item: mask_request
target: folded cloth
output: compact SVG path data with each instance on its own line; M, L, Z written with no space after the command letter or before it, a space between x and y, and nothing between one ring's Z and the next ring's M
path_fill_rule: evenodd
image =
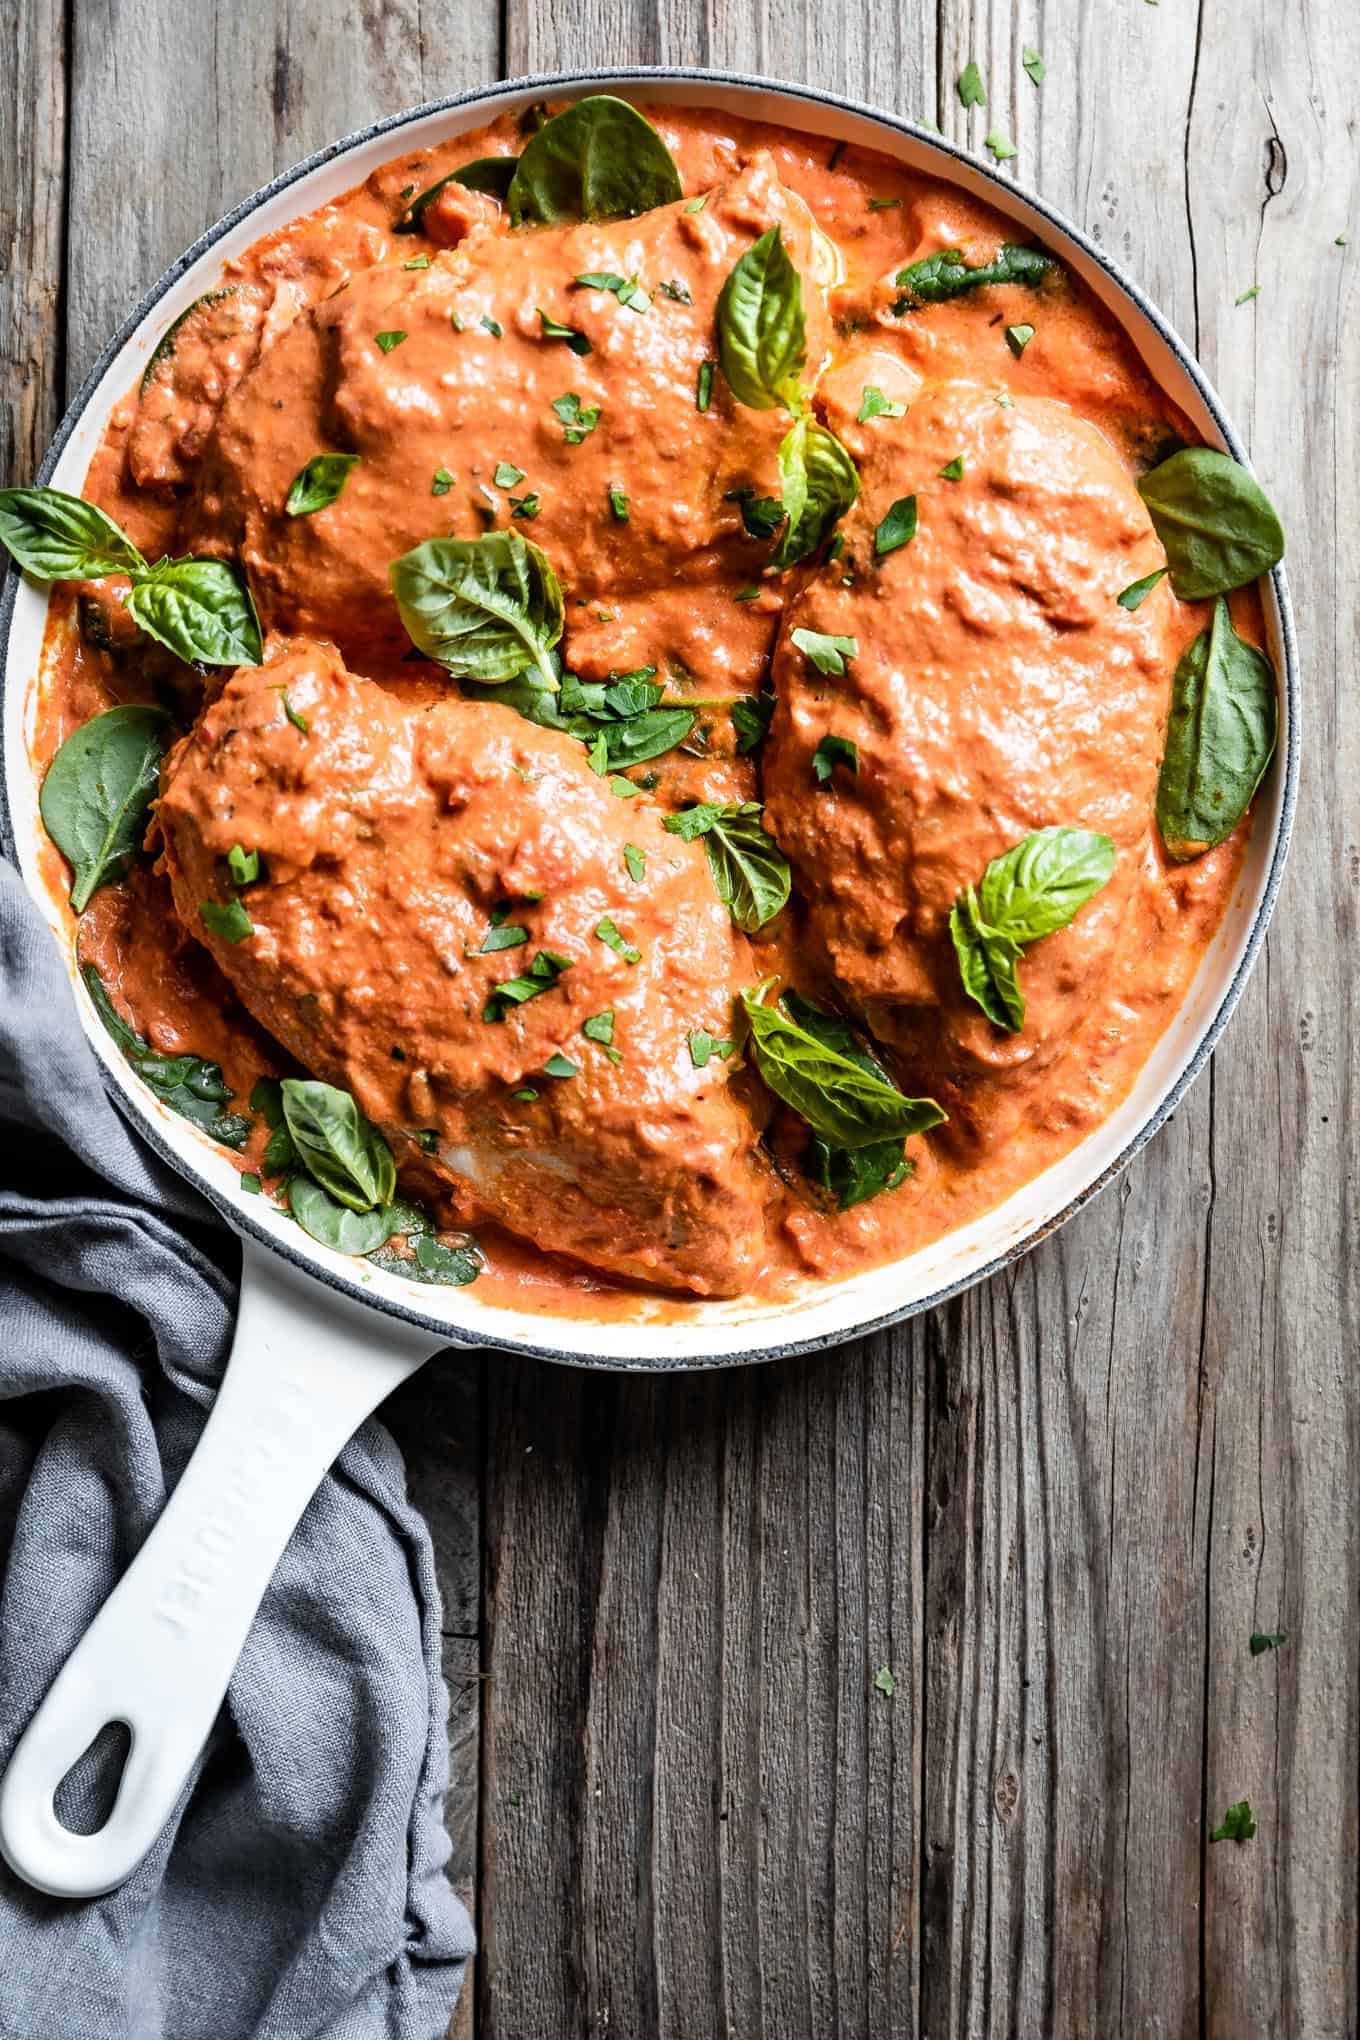
M446 1696L439 1674L440 1611L429 1533L405 1499L403 1462L389 1434L370 1420L345 1449L302 1518L262 1604L214 1731L165 1834L123 1887L93 1902L54 1901L27 1888L0 1862L0 2034L7 2040L433 2040L446 2031L472 1941L469 1919L445 1879ZM238 1258L232 1238L207 1205L139 1143L112 1105L79 1025L61 957L12 868L0 863L0 1767L56 1674L152 1525L204 1425L229 1344ZM107 1810L123 1753L112 1729L67 1779L58 1805L68 1826L92 1832Z

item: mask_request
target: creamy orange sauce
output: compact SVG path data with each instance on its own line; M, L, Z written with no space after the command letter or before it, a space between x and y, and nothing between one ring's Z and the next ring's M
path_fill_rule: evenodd
M185 322L167 369L118 405L86 490L147 552L220 552L244 563L282 675L314 714L317 748L301 763L276 711L273 667L232 679L166 767L163 856L96 894L74 938L121 1008L157 1048L217 1059L242 1107L257 1077L303 1067L349 1087L384 1128L416 1123L410 1069L447 1071L439 1122L513 1152L505 1183L461 1185L394 1138L405 1185L475 1232L487 1262L478 1295L526 1310L622 1317L639 1308L652 1236L673 1285L767 1297L907 1254L987 1210L1073 1147L1116 1107L1179 1005L1232 892L1248 829L1191 865L1169 863L1150 821L1172 670L1209 615L1160 588L1132 615L1113 597L1162 558L1132 481L1176 438L1194 436L1091 296L1064 274L1050 288L990 287L905 317L894 312L893 272L941 248L986 260L1015 232L983 205L863 151L705 111L648 108L701 210L511 234L493 201L449 185L415 236L391 232L407 198L461 163L521 146L513 120L389 163L359 189L266 238L223 271L224 295ZM567 588L566 663L585 680L649 663L676 700L702 704L698 741L631 773L639 797L611 804L575 744L499 709L442 719L455 683L410 653L387 588L388 563L423 539L508 526L521 489L538 502L523 530L553 558ZM846 1213L820 1202L797 1165L803 1133L734 1060L697 1075L679 1049L686 1026L734 1032L732 987L772 974L871 1023L903 1089L944 1104L949 1124L909 1143L910 1179ZM774 576L728 494L776 495L784 414L742 409L717 378L709 411L695 409L695 363L713 356L713 279L774 222L804 275L817 410L855 455L863 486L837 561ZM1119 851L1116 879L1080 917L1026 956L1027 1027L1006 1036L963 998L946 930L952 898L1025 831L1059 821L1108 832ZM633 1025L629 1076L592 1064L571 1103L482 1112L486 1084L513 1085L563 1041L564 1015L544 999L448 1048L441 1001L476 1009L507 961L475 954L496 891L538 893L533 940L573 954L571 1026L606 1003ZM201 706L192 674L125 638L114 583L100 594L105 650L78 632L73 592L53 597L35 754L41 769L73 727L118 701L176 697L187 724ZM660 815L690 799L757 799L795 870L794 903L748 945L712 915L703 851L660 832ZM279 877L249 963L190 926L228 844L250 833ZM591 916L615 911L620 845L646 838L651 879L631 905L650 940L640 976L589 942ZM590 1217L549 1211L529 1174L540 1148L589 1153L624 1191ZM340 499L314 517L283 515L289 483L312 455L339 444L361 455ZM779 704L759 758L739 757L727 707L768 679ZM855 636L860 651L841 679L815 672L787 637L797 625ZM908 492L920 502L919 535L866 580L875 522ZM594 1273L567 1255L578 1226L629 1236L624 1273ZM641 275L655 296L645 317L570 281L587 270ZM811 755L828 732L856 739L862 770L817 789ZM573 442L551 404L568 391L601 408L602 425ZM540 311L589 335L589 357L543 345ZM462 861L451 877L440 803L466 817ZM1250 590L1232 598L1237 629L1260 642L1259 606ZM867 384L900 401L901 414L858 419ZM816 224L841 269L822 299ZM320 870L343 870L353 913L338 911ZM635 1129L655 1115L656 1181ZM1017 358L1004 329L1022 320L1036 330ZM312 1034L296 1018L317 995L327 1020ZM266 1136L259 1126L240 1160L258 1170ZM553 819L583 848L557 858ZM400 1025L411 1063L375 1034ZM515 492L495 486L502 462L526 477ZM633 506L627 524L607 514L620 488Z

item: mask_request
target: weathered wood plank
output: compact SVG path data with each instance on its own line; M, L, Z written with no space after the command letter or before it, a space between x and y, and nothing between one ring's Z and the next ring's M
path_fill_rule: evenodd
M66 120L66 55L63 10L54 0L32 0L13 15L12 70L7 90L0 98L0 389L0 487L30 482L57 420L62 394L62 289Z
M1356 1185L1360 1044L1354 991L1360 852L1352 789L1360 782L1360 696L1354 601L1360 581L1360 490L1356 470L1360 358L1355 249L1334 244L1360 214L1354 124L1360 21L1353 6L1279 12L1256 0L1244 9L1205 9L1187 154L1203 355L1284 515L1305 672L1305 764L1293 858L1265 961L1250 986L1215 1074L1212 1215L1203 1348L1206 1387L1198 1482L1207 1553L1206 1825L1247 1796L1260 1825L1254 1842L1205 1848L1204 2030L1212 2035L1353 2036L1360 2021L1356 1939L1360 1757L1360 1526L1355 1497L1360 1424ZM1252 1631L1288 1631L1285 1650L1250 1657ZM1260 297L1234 303L1254 283Z

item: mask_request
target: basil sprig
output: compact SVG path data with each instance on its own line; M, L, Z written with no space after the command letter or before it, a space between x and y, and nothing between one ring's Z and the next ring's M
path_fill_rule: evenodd
M700 803L663 818L663 828L689 842L702 837L715 889L736 925L749 935L775 918L789 900L792 874L787 860L761 824L762 804L753 801L737 804Z
M783 1006L766 1005L763 998L772 979L743 993L742 998L750 1026L750 1047L757 1071L770 1091L800 1115L815 1132L835 1147L856 1150L914 1135L942 1122L946 1116L933 1100L907 1098L877 1069L869 1069L803 1025Z
M814 1132L803 1155L803 1165L814 1182L833 1198L839 1210L847 1210L884 1191L898 1187L912 1172L912 1164L906 1159L904 1139L900 1137L854 1149L835 1146ZM784 994L783 1003L792 1018L825 1046L832 1048L873 1076L883 1077L883 1068L844 1021L791 990Z
M84 965L81 974L101 1022L135 1073L168 1108L196 1124L225 1146L242 1150L251 1130L250 1119L223 1109L235 1096L225 1082L220 1065L189 1054L168 1056L155 1050L117 1013L94 966Z
M560 682L550 654L563 632L563 599L557 576L542 550L513 530L493 531L473 540L437 539L425 542L392 563L389 574L403 624L417 648L458 677L485 685L501 685L533 667L541 687L554 694Z
M758 499L750 489L730 492L741 505L744 526L753 535L763 535L760 526L784 527L772 555L772 564L781 571L814 553L858 496L859 478L853 460L835 435L809 415L802 377L806 362L806 328L801 279L776 226L763 233L734 265L720 292L716 314L720 366L734 396L747 407L762 410L782 408L794 413L794 422L778 449L781 483L780 516L772 517L773 499Z
M969 266L958 248L942 250L914 262L898 272L895 281L899 294L891 309L897 317L931 304L945 301L985 286L1005 284L1039 285L1058 266L1053 258L1038 248L1005 243L991 262Z
M359 460L358 454L327 453L312 456L292 482L285 504L286 513L291 517L313 514L334 502L342 492L348 479L350 470Z
M21 568L39 580L100 579L121 573L132 581L125 608L140 627L182 660L210 665L258 665L264 655L260 625L249 589L238 568L224 561L193 557L149 563L116 524L86 500L52 488L0 490L0 540Z
M965 991L996 1026L1017 1033L1024 1026L1025 1002L1015 969L1028 944L1068 925L1083 906L1108 883L1115 867L1115 847L1107 835L1064 826L1052 826L1033 832L988 864L978 887L967 886L951 910L950 931Z
M1218 597L1210 626L1190 644L1177 666L1156 802L1156 821L1169 854L1178 861L1192 860L1225 839L1245 814L1269 764L1276 742L1276 679L1267 657L1235 633L1226 599Z
M123 876L144 835L148 808L155 792L164 745L167 717L158 708L123 704L92 718L72 732L59 748L43 780L39 810L46 832L74 869L70 906L79 915L99 887Z
M679 172L661 136L631 104L612 95L594 95L576 102L545 122L527 142L506 190L506 202L514 226L634 216L679 200L684 194Z
M1182 449L1141 478L1137 485L1167 556L1172 590L1185 601L1216 597L1252 582L1278 562L1284 553L1284 535L1276 512L1254 477L1230 456L1205 446Z
M396 1184L395 1163L390 1149L376 1127L362 1115L350 1093L317 1080L288 1078L281 1085L284 1120L300 1164L323 1190L346 1209L360 1214L391 1202Z

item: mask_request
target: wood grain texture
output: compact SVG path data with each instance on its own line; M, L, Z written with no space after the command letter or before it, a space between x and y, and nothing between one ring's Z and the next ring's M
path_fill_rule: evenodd
M455 1877L476 1894L482 1946L459 2040L965 2040L991 2035L1356 2040L1360 1779L1360 1458L1356 967L1360 910L1360 462L1360 197L1355 178L1360 19L1351 0L1280 9L1264 0L888 0L537 0L400 0L388 9L269 0L248 10L136 0L20 0L16 105L0 101L0 225L14 251L0 284L6 403L0 453L26 475L61 399L148 281L207 221L285 162L372 116L496 72L640 61L762 69L926 116L977 151L995 126L1019 148L1005 172L1062 207L1146 287L1204 358L1286 519L1308 703L1296 849L1267 950L1209 1075L1117 1187L1020 1265L929 1318L836 1353L731 1375L645 1382L449 1356L415 1379L389 1409L434 1534L446 1606ZM1227 1803L1248 1796L1261 1826L1251 1844L1208 1843ZM954 80L971 57L988 83L986 112L962 109ZM1280 1627L1287 1647L1252 1658L1249 1634ZM1028 46L1049 65L1038 90L1021 67Z

